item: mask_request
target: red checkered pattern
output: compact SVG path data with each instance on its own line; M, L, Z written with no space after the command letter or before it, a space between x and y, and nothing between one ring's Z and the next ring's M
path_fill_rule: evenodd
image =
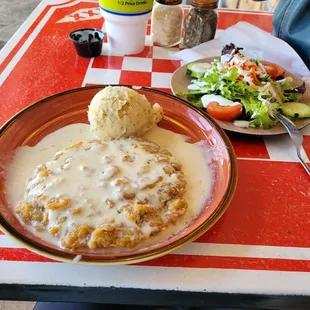
M173 73L176 70L181 66L181 61L177 60L172 57L173 54L180 49L174 48L165 49L159 46L147 45L141 53L134 55L119 55L111 53L108 48L108 43L105 43L103 47L102 55L94 59L91 63L86 73L84 81L84 85L89 84L121 84L143 86L158 88L169 90L170 88L170 80ZM146 44L150 44L150 37L146 36Z

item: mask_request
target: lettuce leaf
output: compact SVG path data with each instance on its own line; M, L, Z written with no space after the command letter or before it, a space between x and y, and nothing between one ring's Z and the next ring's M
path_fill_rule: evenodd
M283 101L286 102L296 102L300 101L302 96L306 90L305 83L304 81L300 86L296 87L293 87L291 78L287 78L279 82L278 82L281 88L283 95Z
M189 96L188 94L188 99L190 100L192 104L199 108L204 108L204 107L201 100L202 96L200 95L196 95L190 94Z
M251 115L250 120L250 127L257 127L268 128L272 127L275 123L275 119L272 118L269 113L268 110L267 106L263 104L260 100L252 97L248 98L242 97L244 98L240 98L240 100L244 107L246 114L247 114Z
M181 97L186 97L189 102L199 108L204 109L204 107L201 100L203 94L207 94L198 91L196 92L178 92L177 91L176 96L183 98Z
M299 102L301 100L302 96L302 94L298 93L288 93L284 92L284 102Z
M240 51L244 49L242 48L237 47L232 43L225 45L222 50L221 53L221 55L225 55L228 54L232 55L236 54Z

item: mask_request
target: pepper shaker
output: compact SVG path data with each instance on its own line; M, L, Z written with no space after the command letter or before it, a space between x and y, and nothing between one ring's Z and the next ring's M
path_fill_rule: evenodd
M184 24L184 38L183 40L185 45L190 48L211 40L214 39L218 20L218 15L215 9L218 7L218 0L192 0L192 7L189 11L185 19Z
M161 46L166 47L170 47L179 44L181 41L181 32L182 28L183 16L182 0L156 0L153 7L151 25L151 35L153 42Z

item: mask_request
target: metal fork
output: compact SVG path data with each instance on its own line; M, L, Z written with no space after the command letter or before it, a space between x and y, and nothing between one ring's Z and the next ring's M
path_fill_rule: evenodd
M279 113L275 113L275 117L279 120L286 129L290 136L296 148L298 158L300 162L309 175L310 175L310 168L305 162L301 156L300 150L303 143L303 137L299 130L298 129L291 120Z

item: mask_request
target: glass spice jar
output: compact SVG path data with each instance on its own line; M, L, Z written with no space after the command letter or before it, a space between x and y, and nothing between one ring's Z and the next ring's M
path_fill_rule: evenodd
M184 24L184 37L183 41L186 46L191 48L200 44L214 39L217 26L218 15L215 9L218 7L218 0L192 0L192 7L189 11L185 19Z
M153 42L164 47L170 47L179 44L181 41L181 32L182 28L183 16L182 0L158 0L155 1L152 13L151 26L151 35Z

